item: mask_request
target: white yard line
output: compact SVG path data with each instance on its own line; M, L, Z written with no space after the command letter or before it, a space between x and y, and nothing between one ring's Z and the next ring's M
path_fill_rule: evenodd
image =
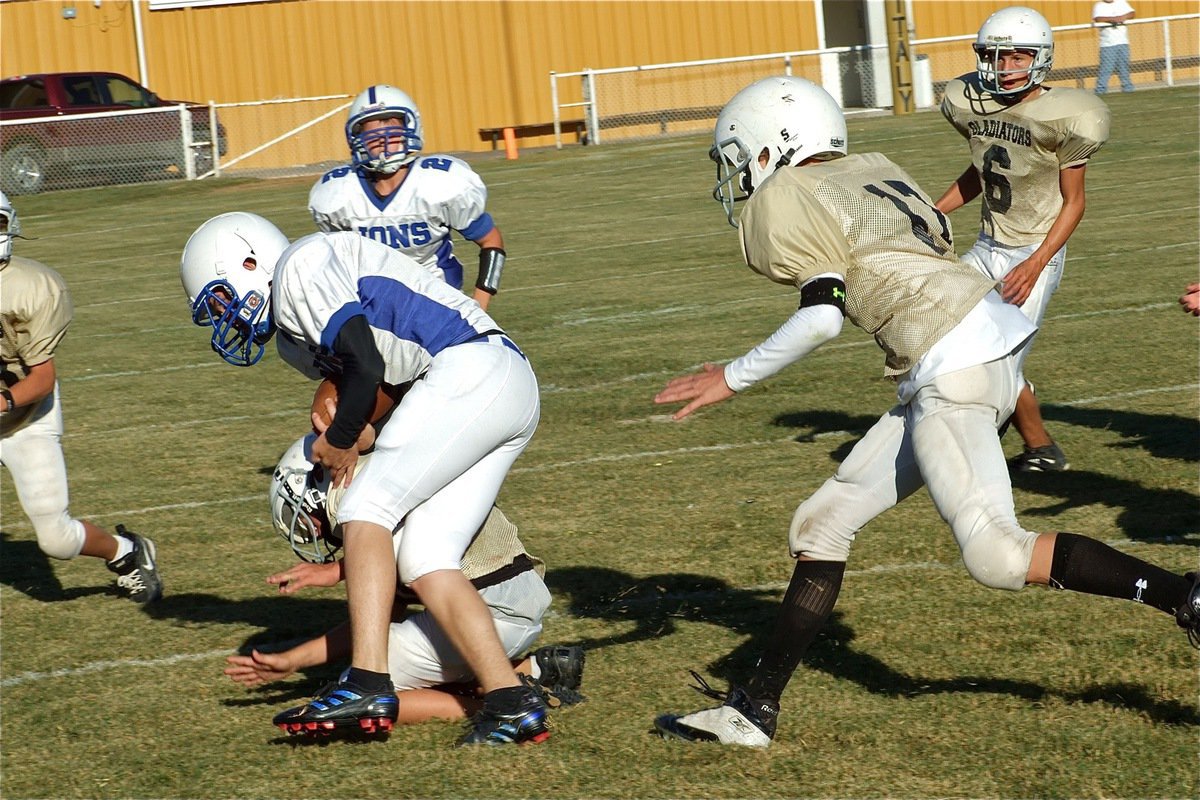
M150 659L123 659L98 661L71 668L66 668L43 672L34 671L21 673L0 680L0 689L58 678L68 678L112 670L125 670L141 667L156 668L167 667L182 663L221 658L235 652L234 647L195 653L179 654ZM721 597L731 592L782 592L788 587L787 581L718 590L673 593L628 601L627 605L647 605L680 600L708 600ZM845 571L846 578L868 578L880 575L911 572L915 573L956 569L960 564L941 562L915 562L896 564L880 564L869 568ZM1111 540L1106 544L1119 548L1134 548L1145 545L1179 541L1178 536L1165 538L1133 541L1125 539ZM547 616L562 616L556 612L550 612Z

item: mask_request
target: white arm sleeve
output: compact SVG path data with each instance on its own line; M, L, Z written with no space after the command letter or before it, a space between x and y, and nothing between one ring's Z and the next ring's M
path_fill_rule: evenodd
M814 350L825 342L838 336L842 328L843 314L837 306L825 303L800 308L766 340L744 355L725 366L724 375L727 384L734 392L739 392L779 371Z

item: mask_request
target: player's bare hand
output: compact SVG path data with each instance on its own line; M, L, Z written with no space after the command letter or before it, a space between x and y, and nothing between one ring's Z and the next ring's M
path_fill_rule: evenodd
M311 456L313 463L322 465L329 471L331 478L331 487L338 488L350 485L358 455L356 447L344 449L336 448L328 443L325 433L321 434L312 445Z
M1027 259L1016 266L1005 276L1002 282L1001 292L1002 298L1007 302L1019 306L1023 305L1030 295L1038 279L1045 264L1040 264L1032 259Z
M1179 298L1179 302L1185 312L1196 316L1200 316L1200 283L1193 283L1188 285L1186 292Z
M250 687L284 679L295 673L297 669L286 654L262 653L254 649L249 656L237 654L226 657L229 665L222 671L232 680L245 686Z
M303 562L295 565L283 572L269 576L266 580L267 584L278 585L280 594L292 594L305 587L313 586L320 587L333 587L342 579L341 567L339 563L318 564Z
M360 454L372 448L376 439L376 432L373 426L368 423L359 435L354 446ZM310 416L314 432L320 434L325 434L331 424L314 411ZM332 398L325 398L325 406L329 420L332 420L336 412L336 404Z
M655 396L654 401L657 405L685 401L691 401L671 417L676 420L682 419L702 407L720 402L735 395L725 382L723 366L709 363L704 365L702 372L678 377L670 381L664 389Z

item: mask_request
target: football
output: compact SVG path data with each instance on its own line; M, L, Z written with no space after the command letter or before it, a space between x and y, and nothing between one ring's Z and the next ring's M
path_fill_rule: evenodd
M316 414L327 425L332 422L332 415L326 407L326 399L332 400L336 409L338 394L337 385L331 379L323 379L319 385L314 395L311 407L311 411ZM399 400L403 393L400 387L395 387L388 384L381 384L376 394L376 401L369 420L373 423L377 422L393 409Z

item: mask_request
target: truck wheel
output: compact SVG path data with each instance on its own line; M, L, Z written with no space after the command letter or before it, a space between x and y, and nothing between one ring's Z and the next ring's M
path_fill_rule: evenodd
M0 157L0 186L15 195L36 194L43 189L46 177L46 160L43 151L32 143L19 143L6 150Z

